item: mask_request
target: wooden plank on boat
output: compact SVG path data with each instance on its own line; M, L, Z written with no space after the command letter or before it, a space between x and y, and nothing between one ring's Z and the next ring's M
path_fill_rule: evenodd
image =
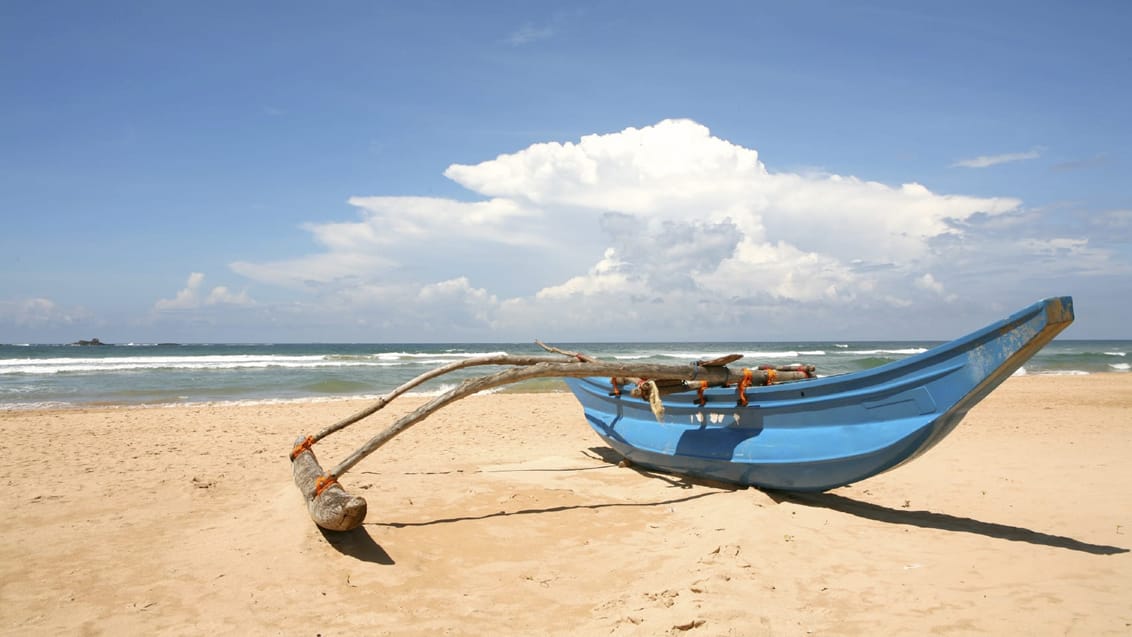
M730 354L721 357L705 361L701 361L697 364L703 367L723 367L744 357L742 354Z

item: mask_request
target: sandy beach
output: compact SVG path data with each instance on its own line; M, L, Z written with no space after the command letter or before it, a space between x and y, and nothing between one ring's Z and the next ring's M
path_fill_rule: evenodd
M618 466L569 394L493 395L466 399L405 433L342 478L344 486L370 502L366 525L350 534L323 534L310 520L285 458L296 435L315 431L363 406L353 402L19 411L0 412L1 485L5 514L0 522L0 634L543 635L1132 635L1132 374L1013 377L974 410L950 437L922 458L874 479L824 494L789 497L705 484ZM314 447L324 466L331 465L421 399L407 399Z

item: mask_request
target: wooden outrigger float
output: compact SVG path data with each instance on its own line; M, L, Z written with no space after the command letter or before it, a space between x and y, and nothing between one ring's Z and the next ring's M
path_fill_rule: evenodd
M968 411L1072 322L1074 317L1071 297L1046 299L969 335L912 357L862 372L814 379L813 366L797 365L729 370L739 355L681 365L606 362L537 343L553 355L543 356L491 355L457 362L432 370L400 386L370 406L310 436L299 437L291 454L294 480L306 500L311 517L322 529L349 531L363 523L368 508L364 498L347 494L337 479L388 441L450 403L478 392L534 378L563 377L581 402L590 425L608 444L630 461L656 470L772 489L820 491L862 480L907 462L934 446L956 426ZM506 369L465 381L398 419L328 471L322 468L311 449L316 442L379 411L397 397L427 381L458 370L478 366L500 366Z

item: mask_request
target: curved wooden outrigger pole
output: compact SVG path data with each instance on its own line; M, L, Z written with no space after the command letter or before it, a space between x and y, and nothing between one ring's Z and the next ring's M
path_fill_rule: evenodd
M723 365L741 357L733 355L711 361L680 365L603 362L584 355L560 350L538 343L543 348L561 355L556 357L493 355L459 361L425 373L395 389L366 408L309 436L299 438L291 455L294 481L302 493L313 521L322 528L337 531L350 531L363 523L367 510L366 502L362 497L349 495L336 480L393 438L438 410L458 400L479 392L535 378L607 376L617 380L648 378L654 385L658 381L675 381L684 389L682 381L694 381L715 387L744 382L763 386L772 378L782 382L812 377L812 366L787 366L771 369L732 371ZM458 386L430 400L384 429L327 472L323 470L311 448L315 442L379 411L397 397L426 381L465 368L484 365L507 366L505 370L465 380ZM653 397L665 390L653 391Z

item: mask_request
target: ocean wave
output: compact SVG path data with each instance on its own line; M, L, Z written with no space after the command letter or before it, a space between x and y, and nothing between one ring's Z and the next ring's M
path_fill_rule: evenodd
M835 343L836 351L831 352L824 349L774 350L738 350L694 353L686 351L668 352L661 352L639 355L620 355L616 358L630 359L637 357L666 357L695 360L720 357L732 353L739 353L748 358L791 358L833 356L841 357L864 356L908 356L922 353L929 350L924 347L861 349L851 349Z
M389 364L381 361L351 360L338 360L322 355L294 356L272 355L207 355L201 356L167 357L58 358L42 359L0 359L0 375L15 374L28 374L47 375L71 373L122 372L163 369L206 370L277 368L308 368L384 366Z
M1010 375L1013 376L1026 376L1030 375L1039 376L1084 376L1093 374L1090 371L1077 369L1039 369L1033 372L1028 371L1024 365Z
M383 398L388 394L369 393L361 394L327 392L320 395L219 399L194 398L186 395L169 396L161 398L152 398L143 402L81 401L74 402L55 400L49 400L29 402L12 402L0 401L0 411L53 410L96 407L103 408L173 408L197 405L226 407L231 406L249 406L344 402L373 402ZM407 392L404 397L432 398L454 389L458 384L439 384L431 389ZM501 391L505 388L494 388L478 393L483 394L493 394Z
M0 396L7 395L32 395L43 390L42 386L34 385L0 385Z
M928 351L927 348L917 347L911 348L889 349L853 350L838 352L839 355L883 356L888 355L910 356L922 353Z
M331 394L312 396L272 397L217 400L213 399L194 399L184 396L173 399L140 403L74 403L55 401L48 401L33 403L0 403L0 410L38 410L87 408L91 407L106 408L173 408L193 406L241 407L319 403L374 402L385 397L387 394ZM456 384L440 386L431 390L406 392L403 397L423 399L433 398L453 389ZM476 393L479 395L489 395L503 392L506 388L493 388Z
M75 407L76 405L64 402L54 401L42 401L40 402L14 403L0 402L0 412L5 411L20 411L43 410L49 410L69 408Z
M1132 364L1126 363L1120 363L1116 364L1109 364L1109 367L1117 371L1128 371L1132 368Z
M357 401L375 401L383 396L374 394L372 395L340 395L275 398L258 398L223 400L211 400L189 401L177 403L153 403L120 405L127 408L174 408L192 405L215 406L223 407L232 406L240 407L247 406L280 405L315 403L350 402ZM77 405L62 405L66 407L73 407Z
M740 354L746 359L752 359L799 358L803 356L825 356L825 352L821 350L804 351L790 350L769 350L737 351L730 351L700 352L696 353L684 351L678 352L666 352L653 354L645 357L654 357L674 358L686 361L708 360L734 354ZM618 358L630 358L627 356L621 356Z
M459 360L489 356L499 356L509 354L505 351L483 352L469 352L458 350L447 350L443 352L423 353L398 351L400 352L383 352L372 355L379 360L396 360L407 359L411 360L424 359L431 361L436 361L448 359L450 363Z
M393 353L389 354L363 355L318 354L314 355L269 355L257 354L177 356L143 356L92 358L64 357L38 359L30 358L0 359L0 375L48 375L73 373L122 372L165 369L178 370L210 370L284 368L303 369L345 367L396 367L424 365L439 366L490 355L505 355L506 351L484 353L434 354Z

